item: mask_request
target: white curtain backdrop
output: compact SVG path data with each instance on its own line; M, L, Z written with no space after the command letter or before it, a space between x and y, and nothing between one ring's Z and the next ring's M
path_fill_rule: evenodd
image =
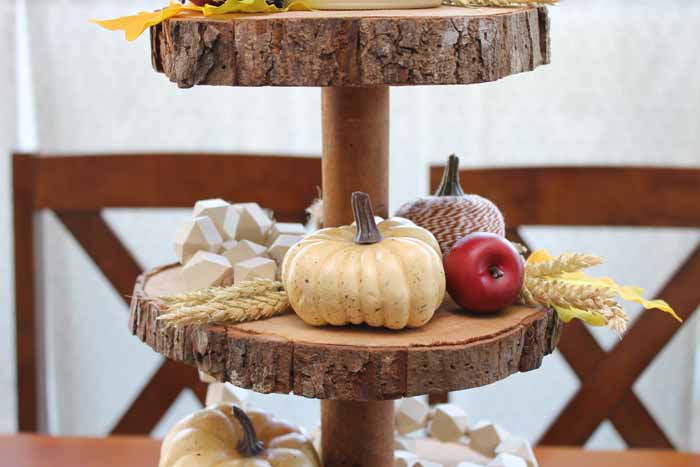
M11 167L9 154L15 145L16 125L15 28L15 7L14 0L0 0L0 14L3 19L0 29L0 279L0 342L0 432L15 430L15 420L14 337L12 261L12 212L10 208Z
M591 164L700 165L700 80L700 58L697 53L697 31L700 26L700 3L681 0L627 2L620 0L570 0L551 10L553 63L534 72L475 87L400 88L392 90L392 207L427 191L427 166L453 152L460 153L466 166L558 164ZM163 5L165 0L117 0L65 1L30 0L27 11L36 133L35 150L51 153L169 151L275 152L302 156L320 154L320 92L316 89L250 89L200 88L180 90L150 69L147 37L132 44L87 22L88 17L107 18ZM52 433L105 435L159 364L160 358L126 332L126 306L54 216L43 215L41 255L49 410L49 428ZM645 287L653 294L700 239L696 230L671 231L620 229L530 229L524 234L532 244L558 252L566 250L593 251L610 259L601 272ZM560 354L548 358L540 371L518 375L489 387L457 393L454 398L477 419L488 418L533 439L539 436L579 386ZM698 391L691 376L697 371L699 318L694 317L634 387L674 442L683 449L699 449L698 415L689 410ZM108 211L108 220L145 268L172 260L170 240L183 211ZM318 403L304 399L250 394L253 402L309 427L318 422ZM592 448L621 448L625 445L610 424L605 424L588 444ZM162 434L175 418L197 407L193 395L184 393L154 434ZM13 386L1 384L0 401L13 403ZM616 340L605 332L595 332L603 347L611 348ZM0 150L11 146L13 131L0 134ZM1 366L0 383L11 379L10 364ZM3 73L13 66L2 52L0 66ZM12 114L0 106L0 118L13 122ZM11 326L8 314L1 315L0 326Z

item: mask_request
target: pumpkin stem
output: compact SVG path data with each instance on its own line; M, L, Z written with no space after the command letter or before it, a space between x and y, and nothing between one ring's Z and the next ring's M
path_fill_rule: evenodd
M264 447L262 442L257 439L257 435L251 420L243 410L237 406L233 405L233 414L242 427L244 435L243 439L239 441L236 448L240 455L244 457L255 457L263 451Z
M435 195L436 196L462 196L465 194L460 184L459 165L459 158L453 154L449 156L448 163L445 169L441 183Z
M352 194L352 207L357 230L355 238L355 243L363 245L379 243L383 238L376 224L369 195L362 192L356 192Z

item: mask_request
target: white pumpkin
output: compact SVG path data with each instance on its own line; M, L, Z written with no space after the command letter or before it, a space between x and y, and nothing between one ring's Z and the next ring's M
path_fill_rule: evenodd
M267 412L256 410L249 410L247 414L236 405L222 404L203 409L183 419L169 431L162 443L159 467L321 467L320 461L313 445L298 428L277 419Z
M283 262L282 279L292 307L302 320L313 326L359 324L396 329L421 327L429 322L442 301L445 293L445 275L438 243L430 232L404 219L390 219L376 224L367 193L355 193L352 200L356 224L335 228L326 228L308 236L288 251Z

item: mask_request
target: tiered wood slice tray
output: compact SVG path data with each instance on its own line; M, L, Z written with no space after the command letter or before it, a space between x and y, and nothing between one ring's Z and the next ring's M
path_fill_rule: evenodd
M153 67L181 87L200 85L243 86L322 86L324 225L345 225L353 220L349 200L353 191L369 192L377 215L388 216L389 172L389 86L467 84L481 83L532 70L549 62L549 23L546 8L464 8L443 7L423 10L293 12L270 15L241 15L223 18L184 17L171 19L151 30ZM293 393L322 400L323 462L325 466L387 467L393 465L393 399L430 392L463 389L491 383L516 372L536 369L556 345L561 325L551 312L515 306L491 317L478 317L444 307L425 328L396 332L358 327L338 328L310 328L291 313L268 320L226 327L204 326L162 332L155 319L161 310L154 297L182 290L177 267L167 266L139 278L132 303L131 329L159 353L215 374L238 385L265 393Z
M494 316L480 316L444 306L427 326L400 332L359 326L318 328L307 325L292 312L266 320L228 326L190 326L176 329L166 328L157 319L163 308L157 297L185 292L179 266L167 266L143 275L137 283L132 303L130 326L133 333L159 353L244 388L263 393L291 393L311 398L362 401L391 399L426 394L432 391L458 390L490 384L519 371L528 371L540 367L543 356L552 352L559 338L560 324L552 311L521 307L511 307Z

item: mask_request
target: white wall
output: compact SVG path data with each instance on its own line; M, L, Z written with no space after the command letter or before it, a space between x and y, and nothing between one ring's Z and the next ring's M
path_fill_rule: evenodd
M14 430L15 425L14 360L14 314L12 266L12 240L11 235L12 227L12 212L10 208L10 200L11 174L9 153L15 144L16 129L15 74L15 8L13 0L0 0L0 13L3 19L0 29L0 356L0 432Z
M551 164L664 164L697 166L700 162L697 126L700 97L700 62L696 50L700 5L681 0L624 2L620 0L570 1L552 10L553 64L531 73L476 87L406 88L392 90L392 206L427 191L426 167L453 152L463 154L465 166ZM163 4L162 0L134 1L99 0L90 2L33 0L27 5L36 121L36 148L45 152L210 151L282 152L303 155L320 153L320 92L315 89L239 89L203 88L180 90L150 70L147 38L131 44L86 22L87 17L105 18ZM126 307L52 214L42 216L46 328L50 431L65 434L105 434L161 360L125 330ZM530 229L526 234L533 244L559 251L571 249L601 253L610 259L602 273L612 273L622 281L644 285L653 293L700 237L697 231L654 232ZM560 356L549 357L541 371L517 376L488 387L458 394L455 398L477 418L491 418L520 433L536 437L577 388L576 378ZM691 380L698 321L696 317L637 384L638 392L680 447L691 448ZM146 268L171 260L169 240L183 211L109 211L108 220ZM318 404L310 400L253 395L255 401L309 427L318 420ZM614 431L605 425L589 444L595 448L613 448L622 446ZM156 432L162 433L175 417L194 408L193 396L184 394ZM607 333L595 333L607 349L615 343ZM0 362L0 378L11 378L9 363ZM12 386L1 384L0 401L12 395ZM10 336L4 309L0 330Z

